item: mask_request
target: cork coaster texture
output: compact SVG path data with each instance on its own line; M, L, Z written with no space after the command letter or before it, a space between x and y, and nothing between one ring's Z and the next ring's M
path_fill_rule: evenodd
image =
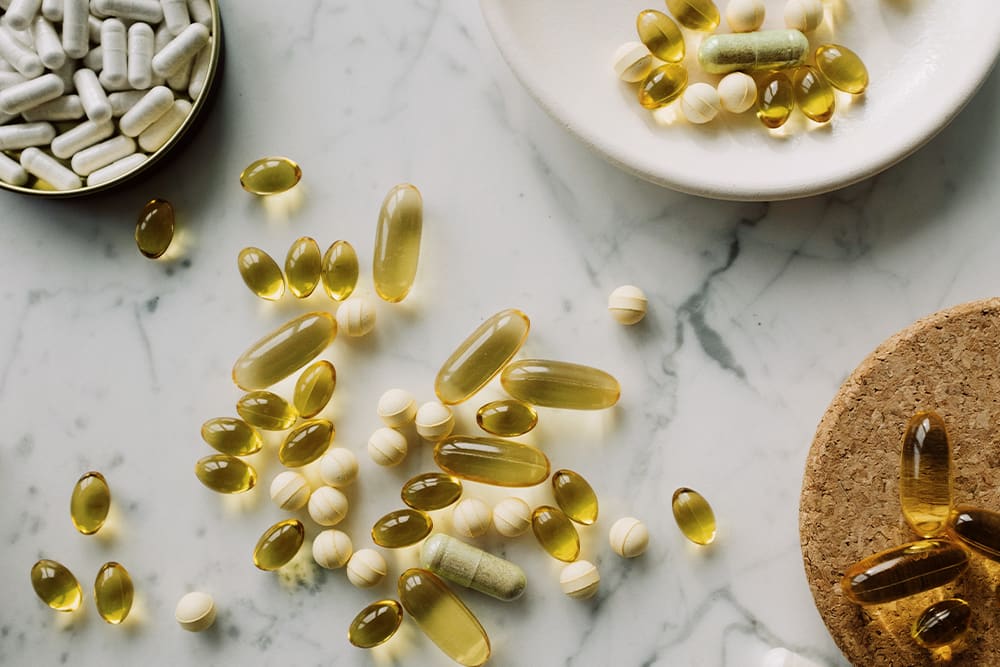
M963 304L922 319L884 342L845 381L819 424L807 461L800 503L800 536L806 575L818 609L835 642L854 665L905 667L945 664L960 666L1000 665L1000 602L997 597L1000 565L973 554L969 569L952 584L902 601L864 608L849 602L841 592L840 581L846 569L867 556L918 538L902 519L898 491L902 437L910 417L918 410L935 410L944 418L953 449L954 502L1000 511L1000 298ZM934 655L911 640L908 629L926 605L949 596L963 597L972 607L973 621L967 640L948 658L948 651Z

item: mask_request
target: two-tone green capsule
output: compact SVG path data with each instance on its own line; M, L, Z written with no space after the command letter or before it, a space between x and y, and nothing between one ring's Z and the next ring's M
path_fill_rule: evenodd
M236 405L237 412L248 424L264 430L285 430L291 427L298 417L298 412L290 403L280 396L269 391L259 390L250 392L240 398Z

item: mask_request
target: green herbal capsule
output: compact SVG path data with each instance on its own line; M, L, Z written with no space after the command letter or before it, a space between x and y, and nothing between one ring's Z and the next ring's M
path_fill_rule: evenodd
M535 359L524 359L512 363L505 368L501 376L502 386L512 397L533 405L567 409L590 410L607 408L616 404L620 396L620 385L612 375L598 369L573 363Z
M301 237L294 242L287 253L285 264L285 275L289 289L296 298L305 298L309 296L320 282L322 266L322 256L317 242L312 237Z
M442 473L431 472L422 474L412 478L405 483L401 492L402 501L408 506L421 511L431 511L446 508L458 501L461 496L463 488L460 480L453 476Z
M960 546L942 539L928 539L909 543L874 554L848 568L841 583L845 596L853 602L864 605L891 602L942 586L954 580L967 569L969 562L968 552Z
M63 565L53 560L43 559L36 562L31 569L31 578L32 586L37 596L50 607L58 611L75 611L81 604L83 597L82 589L76 577Z
M281 397L269 391L252 391L241 397L236 404L236 410L245 421L252 425L265 430L284 430L291 427L295 422L298 416L294 407Z
M302 176L302 171L298 164L288 158L282 157L269 157L256 160L246 167L240 177L241 186L250 193L263 196L278 194L286 191L297 185Z
M475 590L500 600L509 601L516 599L522 595L527 584L526 576L521 568L508 560L498 557L443 533L439 533L426 540L422 545L420 557L421 566L461 586Z
M285 565L295 557L303 543L305 534L303 525L299 520L289 519L275 524L266 530L258 541L253 553L253 559L255 566L262 570L269 571L276 570Z
M590 484L580 475L573 471L564 469L554 472L551 481L557 504L569 518L578 523L585 525L591 525L596 522L598 515L598 499Z
M382 204L377 229L373 267L373 275L376 292L384 300L390 302L401 302L412 288L418 264L422 230L423 207L421 194L415 186L408 184L400 184L391 189Z
M161 257L168 249L173 238L175 227L175 219L173 207L168 201L156 198L150 201L144 206L138 217L135 233L135 241L140 252L147 258L154 259Z
M336 386L336 370L330 362L325 360L319 360L304 370L296 382L293 399L293 403L300 416L307 418L313 417L324 409L332 396Z
M359 276L359 261L355 250L349 242L342 240L338 240L332 244L324 254L322 268L322 280L326 294L336 301L344 301L354 292Z
M208 488L219 493L242 493L250 490L256 485L257 477L256 472L252 466L233 456L219 454L202 458L196 463L195 472L199 480Z
M431 518L423 512L415 509L400 509L387 514L376 521L371 531L372 540L379 546L387 548L400 548L410 546L417 543L428 535L432 528Z
M280 447L278 455L280 461L284 466L292 468L306 465L320 458L328 449L335 434L334 426L330 421L323 419L316 419L304 422L292 430L286 437Z
M703 40L699 48L698 57L699 62L705 71L712 74L724 74L735 71L750 71L779 70L796 66L803 63L809 50L808 39L797 29L775 30L713 35Z
M438 443L434 450L434 460L441 469L448 473L467 480L498 486L513 487L527 487L542 483L548 476L550 469L548 458L537 448L517 442L488 437L452 436Z
M279 300L285 292L285 280L280 268L272 257L262 250L254 247L247 247L240 251L238 258L238 266L241 277L248 288L257 296L264 299L274 301Z
M478 667L489 659L491 651L488 636L476 617L439 577L426 570L413 568L403 572L398 581L398 593L403 607L425 634L450 658L459 664L468 667Z
M106 480L100 472L92 471L83 475L77 482L71 495L70 512L72 521L77 530L84 535L94 534L103 526L110 510L111 498L110 489Z
M235 384L245 390L264 389L287 377L307 364L322 352L335 338L337 331L336 321L331 314L324 312L311 312L294 318L252 345L235 363L232 374Z
M389 640L397 631L402 621L403 612L399 603L394 600L381 600L367 606L356 615L349 628L348 637L351 644L360 648L373 648Z
M100 615L107 623L116 625L122 623L127 617L132 607L134 596L134 588L132 580L126 569L117 562L108 562L101 567L95 580L94 593L96 606Z
M262 447L262 439L257 430L242 419L224 417L207 420L201 427L201 436L206 443L221 453L233 456L247 456L259 452Z
M552 557L565 562L572 562L578 558L580 550L580 542L578 533L572 522L561 509L549 506L540 506L532 512L532 530L538 542Z

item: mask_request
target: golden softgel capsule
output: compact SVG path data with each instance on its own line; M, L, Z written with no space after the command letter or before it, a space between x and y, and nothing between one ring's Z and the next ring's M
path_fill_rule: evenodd
M480 390L511 360L524 343L530 328L530 321L524 313L515 309L507 309L494 314L473 331L446 360L439 371L435 381L435 392L443 404L461 403Z
M327 312L311 312L292 319L253 344L235 363L232 374L235 384L246 391L266 388L287 377L307 364L322 352L335 338L337 331L336 319Z
M384 199L379 216L374 252L373 275L376 292L384 300L390 302L401 302L412 288L418 264L422 230L423 206L421 194L415 186L408 184L401 184L392 188Z
M58 611L75 611L81 604L83 597L82 589L76 577L63 565L53 560L43 559L36 562L31 568L31 583L36 594L46 605Z
M250 490L256 485L257 475L253 467L242 460L233 456L221 454L204 457L195 464L195 473L198 479L208 488L219 493L242 493Z
M540 506L532 512L532 530L538 542L552 557L565 562L575 561L579 557L580 545L579 536L575 527L570 519L560 509L549 506Z
M412 568L402 573L398 581L398 593L403 607L424 633L452 660L467 667L478 667L489 659L491 650L488 636L476 617L439 577L424 569Z
M949 529L950 534L960 542L980 554L995 561L1000 562L1000 513L984 509L967 506L958 506L952 514Z
M250 392L244 395L237 401L236 408L237 412L247 423L258 428L266 430L284 430L291 427L295 422L298 416L295 408L280 396L268 391L259 390Z
M294 407L302 417L307 418L313 417L324 409L332 396L336 386L336 369L329 361L320 360L307 367L299 377L294 388L293 401Z
M241 277L248 288L257 296L264 299L273 301L278 300L285 294L285 279L280 268L273 258L263 250L253 247L247 247L240 251L238 258L238 266Z
M967 550L948 541L939 539L929 539L905 544L877 553L849 567L841 582L843 592L850 601L864 605L891 602L944 585L954 580L966 570L969 563Z
M100 472L92 471L82 475L74 487L71 497L70 508L70 513L73 524L80 533L87 535L96 533L104 524L110 510L111 498L110 489L104 476Z
M281 568L295 557L303 543L305 533L303 524L299 520L291 519L274 524L266 530L258 541L253 553L253 562L260 570L271 571Z
M825 44L818 47L815 52L815 58L816 66L831 85L838 89L851 94L859 94L864 92L869 82L869 75L866 67L858 55L846 47L835 44Z
M683 487L675 490L672 499L672 510L676 523L685 537L696 544L703 545L711 544L716 536L716 520L711 506L702 495L690 488Z
M403 612L399 603L394 600L387 599L378 601L367 606L357 614L350 625L348 632L348 638L351 644L360 648L372 648L382 644L387 641L396 633L403 619Z
M803 63L809 48L808 40L799 30L772 30L755 32L714 35L705 39L699 47L698 60L705 71L714 74L724 74L736 71L749 71L778 70L798 65Z
M291 468L304 466L317 460L327 451L336 433L333 424L325 419L316 419L304 422L290 431L280 446L278 454L279 460L284 466Z
M405 483L401 491L401 498L406 505L412 508L426 512L446 508L457 502L461 496L463 488L460 480L453 476L442 473L431 472L422 474L412 478Z
M914 531L922 537L932 537L944 532L951 512L952 496L952 473L951 450L948 434L942 418L933 411L922 411L915 414L909 421L902 441L899 492L903 516Z
M410 546L425 538L430 532L432 528L432 520L427 514L421 511L407 508L393 511L385 515L376 521L371 531L372 540L379 546L387 548L400 548Z
M501 375L502 386L513 398L538 406L568 409L589 410L608 408L616 404L620 396L620 385L614 377L602 370L574 363L536 359L523 359L508 365Z
M554 496L558 505L569 518L578 523L586 525L591 525L596 522L598 515L598 498L589 483L581 475L571 470L563 469L554 472L551 481L553 488Z
M644 108L652 110L665 106L678 98L685 90L688 80L687 70L681 64L667 63L654 69L640 84L638 92L638 101Z
M250 193L263 196L278 194L286 191L297 185L302 176L302 171L298 164L286 157L268 157L256 160L246 167L240 177L241 186Z
M476 416L477 424L485 431L501 437L513 437L525 434L533 429L537 424L538 418L537 413L531 406L524 402L511 399L493 401L482 406L477 411Z
M549 461L543 452L532 446L497 438L464 436L453 436L442 441L434 447L434 460L441 469L448 473L467 480L498 486L513 487L527 487L542 483L548 476L550 469Z
M932 650L955 644L967 634L971 623L972 615L970 606L963 600L956 598L949 598L934 603L928 606L914 622L911 628L911 637L919 644L925 648Z
M201 436L206 443L221 453L233 456L247 456L258 452L262 447L262 439L256 429L241 419L226 417L209 419L201 426Z
M794 108L794 94L791 80L782 72L771 72L761 80L758 86L758 104L757 117L768 129L777 129L786 123Z
M344 301L354 292L359 276L359 261L355 250L351 244L344 240L337 240L329 247L323 257L321 278L326 294L336 301Z
M819 123L824 123L832 119L835 109L835 98L832 86L825 79L816 68L809 66L801 66L792 71L792 81L796 105L810 119Z
M285 276L289 290L296 298L306 298L312 293L321 280L322 258L320 249L316 241L310 237L300 237L290 247L286 257L285 266Z
M156 198L150 201L144 206L138 217L135 232L135 240L140 253L148 258L153 259L161 257L168 249L174 236L175 226L175 219L173 206L168 201Z
M666 4L670 12L682 26L692 30L709 32L713 31L718 27L721 17L718 9L712 0L666 0Z
M652 54L662 61L676 63L682 61L685 55L685 43L681 31L673 20L665 14L656 10L647 9L640 12L636 19L637 32L640 40Z
M116 625L122 623L127 617L132 607L134 596L134 588L132 580L126 569L117 562L108 562L101 567L95 580L94 591L95 604L100 615L107 623Z

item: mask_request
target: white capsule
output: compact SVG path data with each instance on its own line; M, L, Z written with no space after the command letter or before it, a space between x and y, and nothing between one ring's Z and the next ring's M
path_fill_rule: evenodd
M717 88L722 109L732 113L743 113L752 107L756 101L757 95L757 88L754 79L748 74L741 72L729 73L719 81Z
M191 22L187 0L161 0L161 4L164 17L164 22L172 34L176 35L183 31Z
M14 150L34 146L48 145L55 136L55 128L48 122L36 122L34 123L24 123L15 125L0 127L0 150Z
M493 509L492 513L494 526L497 532L506 537L516 537L526 532L531 525L531 518L532 512L530 506L522 499L515 497L507 497L499 502Z
M150 23L160 23L163 19L163 12L159 0L93 0L93 5L97 12L108 16Z
M8 113L19 113L55 99L62 95L64 86L62 81L57 75L49 73L40 77L15 85L0 91L0 111Z
M82 176L87 176L98 170L110 165L119 160L134 153L136 149L135 141L129 137L119 135L78 152L72 157L71 164L73 171Z
M613 319L622 324L629 325L634 325L643 319L647 311L647 298L641 289L632 285L624 285L613 290L608 299L608 309Z
M62 46L61 37L50 22L44 16L37 16L32 24L32 33L37 54L43 65L47 68L53 70L60 68L66 61L66 54Z
M200 96L206 85L210 70L210 66L213 50L213 44L211 39L207 45L200 51L194 60L192 67L188 92L191 99L196 100Z
M9 184L17 186L22 186L28 181L28 174L22 166L17 162L13 160L3 153L0 153L0 180Z
M90 42L96 45L101 45L101 31L104 19L92 14L87 17L87 28Z
M127 32L123 23L114 17L104 21L102 25L102 37L101 44L103 65L100 80L105 87L119 87L128 82L128 74L127 55L128 51L127 40Z
M492 521L492 511L483 501L477 498L464 498L455 505L452 514L452 524L455 531L461 535L471 538L482 536L486 533Z
M656 60L645 45L639 42L631 41L623 44L617 49L613 57L613 68L616 74L621 80L632 83L642 81L652 70L655 65Z
M185 64L174 74L166 79L166 84L174 91L181 94L186 94L190 82L193 60Z
M210 35L209 29L199 23L193 23L186 28L153 57L152 64L153 71L160 76L169 77L178 72L184 65L189 63L208 42Z
M365 297L356 296L339 305L336 314L336 318L338 325L338 331L352 337L358 337L366 335L374 329L376 318L376 312L373 300Z
M112 118L111 108L107 95L100 83L96 74L91 69L78 69L73 76L73 81L88 119L99 122Z
M25 149L21 154L20 159L21 165L27 172L52 185L55 189L63 191L80 188L82 184L80 178L49 155L34 147Z
M132 154L94 172L89 175L87 179L87 186L93 186L100 185L116 179L134 170L146 162L148 158L143 154Z
M13 120L21 117L17 114L8 114L0 111L0 126L5 125Z
M610 546L616 554L625 558L631 558L639 556L646 550L649 540L649 532L645 525L638 519L631 517L626 517L616 521L611 527L609 535Z
M824 9L821 0L787 0L784 11L784 19L787 27L806 33L813 31L820 25L824 16Z
M65 63L60 67L53 70L52 72L61 78L64 83L64 94L68 94L75 91L75 85L73 81L73 76L79 65L77 60L67 59Z
M114 125L110 120L100 122L86 121L69 130L53 139L51 146L52 153L58 158L67 159L80 151L97 143L111 136L115 130Z
M173 106L174 96L171 90L164 86L157 86L153 88L122 117L119 123L120 130L125 136L134 137L138 135L166 113Z
M212 626L216 618L217 613L213 598L206 593L194 591L186 594L178 602L175 609L175 619L183 629L192 632L198 632L206 630Z
M121 117L145 96L146 91L126 91L112 93L107 96L111 107L113 117Z
M367 448L370 458L378 465L389 467L397 465L406 457L408 446L405 436L397 431L383 427L375 431L368 440Z
M773 648L764 655L761 662L761 667L820 667L819 664L805 657L792 652L784 648Z
M726 20L732 32L750 32L760 29L765 17L765 6L763 0L730 0L726 8Z
M63 0L42 0L41 7L41 12L42 16L51 22L58 23L62 22L63 18Z
M65 121L78 120L84 117L83 108L78 95L65 95L23 112L23 119L30 122L43 121Z
M6 22L13 28L17 30L25 30L30 26L41 7L41 0L11 0L5 15Z
M349 536L342 531L331 529L320 532L315 538L312 545L312 554L316 563L325 569L337 569L348 563L353 553L353 545Z
M565 565L560 574L560 584L563 591L567 596L576 599L588 599L594 596L599 589L600 575L595 565L585 560L579 560Z
M83 58L82 63L83 67L91 70L99 75L102 72L104 64L103 46L99 44L93 47ZM106 85L103 81L102 87Z
M341 522L347 516L349 505L346 495L338 489L328 486L322 486L314 490L308 501L308 512L311 518L318 524L324 526L332 526Z
M138 138L138 142L142 150L152 153L164 146L183 124L193 108L191 103L186 100L176 100L169 111L140 134Z
M31 80L28 78L15 71L2 71L0 74L0 90L5 90L11 87L16 86Z
M400 428L414 421L416 413L416 404L413 395L408 391L401 389L391 389L382 394L378 402L377 409L378 416L389 428Z
M292 471L284 471L273 479L269 489L269 494L272 501L278 508L288 511L296 511L305 506L309 499L311 492L309 484L302 474Z
M192 21L203 25L208 28L212 28L213 13L208 0L188 0L188 7L190 16Z
M45 69L38 55L19 41L12 30L8 26L0 24L0 57L7 61L17 72L30 79L42 75Z
M352 584L359 588L369 588L381 583L387 572L386 560L376 551L372 549L361 549L353 553L347 564L347 577Z
M83 58L89 50L90 36L89 22L90 17L89 0L65 0L62 28L62 46L68 57L78 59Z
M3 24L9 29L11 34L18 43L28 49L34 52L34 43L32 34L29 27L24 29L16 29L5 22Z
M139 90L150 88L152 84L152 71L151 62L154 52L154 30L146 23L136 23L129 27L127 35L128 50L127 67L127 78L132 87Z
M428 441L435 442L441 441L451 433L454 427L454 415L449 407L437 401L431 401L420 406L415 416L416 428L419 435Z
M721 107L720 98L714 87L710 83L698 82L688 86L681 97L680 104L682 112L688 121L695 124L701 124L708 123L716 117Z

